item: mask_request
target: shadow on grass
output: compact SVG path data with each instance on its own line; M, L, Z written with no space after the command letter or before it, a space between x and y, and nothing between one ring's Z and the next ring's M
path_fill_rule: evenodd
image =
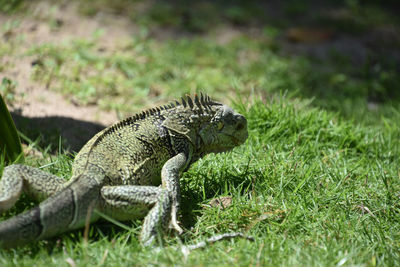
M39 146L45 148L50 148L50 151L54 152L60 150L68 150L72 152L78 152L87 141L100 131L106 127L102 125L95 123L64 117L55 116L43 117L37 117L31 118L22 116L12 112L12 116L16 124L18 130L24 135L33 141L39 140Z

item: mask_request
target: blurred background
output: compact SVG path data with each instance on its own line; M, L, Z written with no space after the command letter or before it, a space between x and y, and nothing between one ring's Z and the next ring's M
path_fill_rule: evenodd
M223 102L250 102L255 97L265 100L278 97L310 99L312 105L338 113L338 118L375 126L384 123L385 119L399 118L400 88L399 70L400 66L400 5L398 1L358 0L312 1L301 0L275 1L144 1L117 0L47 1L0 0L0 91L12 111L19 128L29 127L32 139L46 127L50 141L57 144L59 133L67 139L67 148L77 149L102 127L142 109L162 103L187 93L202 91Z

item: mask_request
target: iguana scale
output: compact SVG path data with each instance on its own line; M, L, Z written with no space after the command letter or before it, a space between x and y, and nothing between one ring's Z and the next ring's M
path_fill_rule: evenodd
M159 230L170 226L181 234L182 230L177 221L180 194L179 189L179 177L181 172L187 170L191 164L206 154L227 151L243 143L248 138L246 118L227 106L211 100L209 96L201 94L201 96L187 97L164 106L150 109L121 121L96 134L79 152L74 160L71 180L67 182L63 179L35 168L23 165L12 165L5 167L0 184L0 211L6 210L13 206L23 192L42 203L30 210L0 223L0 246L7 248L18 246L41 239L52 237L66 231L83 227L88 219L93 222L99 219L98 211L118 220L127 220L145 217L140 239L146 246L153 242Z

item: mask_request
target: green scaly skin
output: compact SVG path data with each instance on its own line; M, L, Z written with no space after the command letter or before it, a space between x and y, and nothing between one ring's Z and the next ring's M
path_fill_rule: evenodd
M12 165L5 168L0 183L0 212L12 207L22 192L41 202L37 207L0 223L0 246L6 248L20 246L37 240L55 236L66 231L83 227L86 221L94 222L99 218L98 211L118 220L129 220L145 217L140 239L144 245L152 244L160 230L170 226L181 234L182 230L177 221L180 194L179 189L179 181L180 173L188 169L191 164L206 154L224 152L244 143L248 136L246 119L227 106L213 101L207 96L202 95L192 98L188 96L168 105L148 110L119 122L98 133L81 149L74 161L72 177L68 182L38 169L22 165Z

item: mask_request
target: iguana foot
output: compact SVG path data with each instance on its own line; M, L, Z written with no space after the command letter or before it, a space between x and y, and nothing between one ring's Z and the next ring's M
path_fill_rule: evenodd
M169 228L174 230L178 232L178 234L182 234L183 233L183 229L178 225L178 221L175 220L174 222L172 221L170 222L169 227Z
M171 215L171 219L169 224L169 228L172 229L173 229L179 233L177 234L181 234L183 233L183 229L179 226L177 218L177 214L179 205L178 203L174 203L172 206Z

